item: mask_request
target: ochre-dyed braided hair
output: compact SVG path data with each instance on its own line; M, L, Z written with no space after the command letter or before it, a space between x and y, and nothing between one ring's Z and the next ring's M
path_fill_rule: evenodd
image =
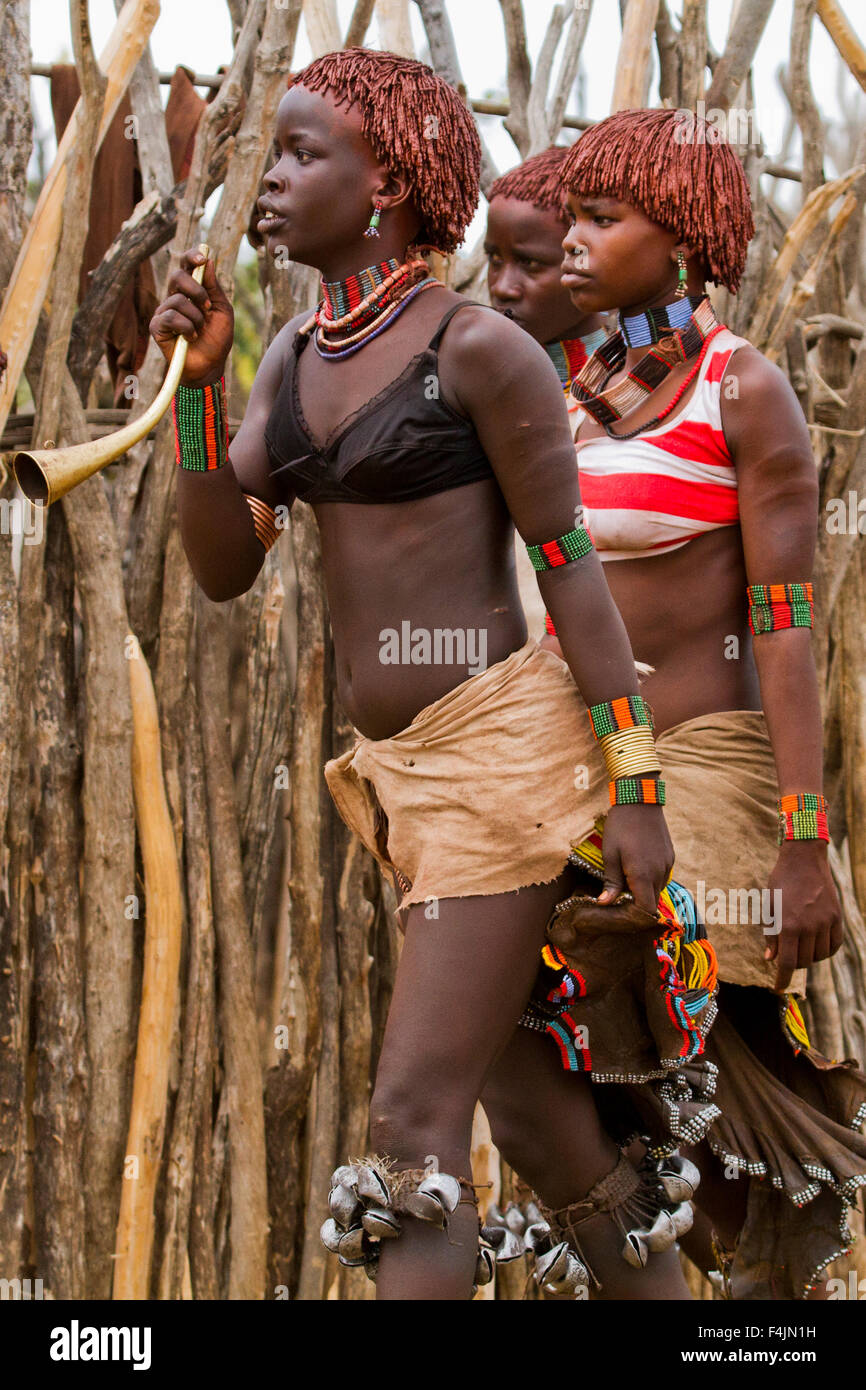
M360 48L352 48L323 55L289 79L289 86L300 85L313 92L327 92L338 106L358 105L362 132L380 161L412 182L414 204L422 224L415 244L430 245L446 253L457 249L478 204L481 146L473 115L456 90L424 64L396 54Z
M570 147L553 145L529 158L494 181L488 193L488 202L497 196L529 202L538 208L555 211L567 226L571 221L566 202L566 191L561 178L563 162L570 151Z
M708 278L736 293L745 265L747 246L755 231L748 186L740 160L719 129L689 111L671 109L655 110L634 109L621 111L587 130L570 149L562 168L562 179L571 194L612 197L637 207L648 217L666 228L695 251L704 264Z

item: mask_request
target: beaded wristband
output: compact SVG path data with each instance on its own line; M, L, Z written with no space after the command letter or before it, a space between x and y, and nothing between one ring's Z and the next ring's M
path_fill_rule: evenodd
M747 587L749 606L749 623L752 633L756 634L794 627L812 628L813 624L813 587L811 582L799 582L787 584L751 585Z
M665 783L659 776L631 776L618 778L610 781L608 787L611 805L634 804L665 804Z
M178 386L172 405L175 435L177 465L189 471L212 471L221 467L228 461L228 416L225 394L225 381L223 376L218 382L202 387Z
M612 733L641 726L653 727L651 710L640 694L622 696L612 701L600 702L587 708L595 739L601 739Z
M585 527L579 526L557 539L542 544L525 546L535 572L543 572L578 559L587 554L593 549L593 543Z
M778 801L779 822L778 839L779 844L789 840L830 840L827 816L827 802L823 795L809 792L782 796Z

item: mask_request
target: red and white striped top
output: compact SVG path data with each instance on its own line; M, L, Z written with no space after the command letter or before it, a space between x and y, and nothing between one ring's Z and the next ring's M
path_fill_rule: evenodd
M702 533L739 522L737 479L722 429L721 412L721 386L732 352L748 342L725 328L714 337L685 408L670 421L626 441L605 436L576 443L584 521L602 561L649 557L679 548ZM578 429L586 413L581 407L574 423Z

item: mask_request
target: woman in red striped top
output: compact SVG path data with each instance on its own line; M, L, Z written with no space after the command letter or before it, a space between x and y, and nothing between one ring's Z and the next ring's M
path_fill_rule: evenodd
M685 111L627 111L602 122L579 139L562 169L573 222L564 240L563 282L581 315L619 308L620 332L599 349L571 387L579 405L576 439L583 514L637 658L653 668L641 688L653 711L676 860L672 876L692 892L720 963L719 1013L705 1052L718 1066L719 1119L691 1153L703 1175L695 1200L704 1213L682 1245L731 1298L826 1297L820 1271L848 1244L844 1210L866 1179L866 1142L855 1132L866 1111L866 1082L854 1063L831 1065L811 1048L795 996L804 994L806 969L836 952L842 941L841 908L829 866L818 687L810 644L811 578L818 515L816 470L805 420L785 375L749 344L718 323L704 291L707 280L737 291L753 226L743 168L717 133ZM492 1078L483 1100L505 1158L530 1182L534 1166L532 1115L547 1111L544 1080L526 1065L522 1112ZM512 1080L524 1061L513 1048L508 1060Z

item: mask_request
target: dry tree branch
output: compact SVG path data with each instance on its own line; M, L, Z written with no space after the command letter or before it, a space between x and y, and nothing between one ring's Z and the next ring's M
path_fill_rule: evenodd
M376 0L356 0L342 47L363 46L367 32L372 21Z
M747 336L756 346L765 341L781 292L797 258L832 204L850 189L866 170L861 164L840 178L822 185L812 191L784 236L782 244L762 292L762 307L752 320Z
M837 0L817 0L817 14L830 36L844 61L862 89L866 92L866 49L859 39Z
M816 0L794 0L794 13L791 31L789 70L788 74L791 107L801 132L803 167L803 190L806 195L824 180L823 159L824 125L812 92L809 75L809 57Z
M623 24L623 33L618 56L611 107L612 113L625 109L643 107L646 103L649 85L651 66L652 42L658 15L659 0L629 0Z
M565 6L557 3L551 12L536 64L527 105L528 137L528 154L538 153L549 144L549 135L546 110L547 95L551 76L553 61L565 23Z
M794 286L765 345L755 343L771 361L777 361L793 320L805 304L814 297L819 278L844 229L857 207L858 199L852 192L845 197L842 205L806 273Z
M674 26L666 0L660 0L655 30L655 37L659 66L659 95L663 105L677 106L681 104L681 90L679 48L679 31Z
M548 142L555 141L562 126L566 105L579 68L581 54L591 16L593 0L589 0L585 6L573 10L561 60L547 114L547 126Z
M307 32L314 57L337 50L342 46L337 16L336 0L303 0L303 12Z
M401 55L414 58L415 51L408 11L408 0L377 0L376 11L378 30L383 48Z
M731 28L725 49L715 68L711 85L706 97L707 107L728 109L734 101L750 67L773 6L774 0L750 0L750 3L741 5Z
M682 107L693 109L704 95L707 58L707 0L683 0L683 7L678 48L680 55L680 81L679 102Z
M507 77L510 111L503 124L513 140L523 159L528 155L530 142L527 109L532 85L532 72L528 51L522 0L499 0L505 34L507 58ZM563 7L556 5L554 13Z
M467 90L461 74L454 36L443 0L415 0L421 14L431 54L431 64L434 70L459 92L463 99L467 100ZM482 151L481 162L481 189L485 194L497 176L498 171L485 142L483 135L479 130Z

